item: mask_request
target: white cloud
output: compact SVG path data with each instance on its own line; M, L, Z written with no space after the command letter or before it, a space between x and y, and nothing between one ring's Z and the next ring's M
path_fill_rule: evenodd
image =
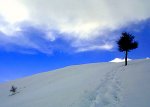
M97 46L99 45L93 45L85 47L81 47L80 49L80 47L75 51L78 52L90 51L95 50L110 50L114 47L110 44L106 44L102 45Z
M20 31L21 31L21 30L20 26L14 24L10 24L8 23L6 24L0 25L0 32L4 33L6 36L16 36L18 35L13 35L16 33Z
M0 0L0 15L4 17L6 21L10 22L8 23L13 23L21 21L27 20L29 16L28 15L27 9L24 7L25 6L18 1L20 0Z
M126 59L116 58L110 61L111 62L116 62L114 63L124 62L125 60ZM133 60L129 58L127 60L129 61Z
M74 36L81 39L91 38L94 36L98 36L100 35L94 32L101 31L106 28L113 29L115 29L130 22L138 20L143 20L149 17L150 17L150 15L149 11L150 7L149 8L150 1L148 0L140 1L142 0L133 0L129 2L130 1L120 0L85 0L87 1L79 0L28 0L21 0L24 2L22 2L28 9L32 22L34 22L40 24L46 24L50 27L54 28L63 33L72 33L75 35L68 35L70 36Z
M75 51L81 52L91 50L111 50L114 46L112 40L114 40L114 35L108 35L105 33L109 31L111 32L119 28L126 26L132 22L136 22L150 18L150 12L149 14L150 5L149 7L150 1L148 0L134 0L130 1L120 0L85 0L87 1L81 0L0 0L0 18L2 17L6 23L4 25L0 25L0 32L4 33L6 37L7 36L17 36L16 32L23 30L20 23L26 21L35 26L45 30L47 34L45 35L40 35L47 41L54 42L58 38L62 38L66 40L66 41L70 40L70 46L74 47L78 50ZM53 32L53 30L58 32L60 37L56 37L56 36ZM24 43L24 39L20 39L23 41L17 41L21 43L20 44ZM41 44L36 44L35 48L36 47L40 47ZM28 43L34 44L31 39ZM95 43L96 38L99 40Z
M55 41L56 39L56 38L53 33L49 31L48 33L47 31L45 38L50 41Z

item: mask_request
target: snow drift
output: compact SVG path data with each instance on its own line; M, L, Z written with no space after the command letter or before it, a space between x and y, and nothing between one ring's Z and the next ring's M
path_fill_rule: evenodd
M49 72L46 72L28 77L11 81L6 83L0 84L0 107L150 107L150 62L150 59L130 61L127 66L124 66L124 63L97 63L71 66ZM17 86L17 91L13 96L9 91L12 85Z

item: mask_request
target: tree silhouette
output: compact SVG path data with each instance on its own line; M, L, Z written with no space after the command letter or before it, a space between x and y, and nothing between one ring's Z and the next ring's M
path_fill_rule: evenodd
M134 36L126 32L123 32L121 37L120 38L117 42L118 46L118 50L121 52L125 52L125 67L127 64L127 59L128 53L129 51L134 49L138 47L138 42L134 40Z

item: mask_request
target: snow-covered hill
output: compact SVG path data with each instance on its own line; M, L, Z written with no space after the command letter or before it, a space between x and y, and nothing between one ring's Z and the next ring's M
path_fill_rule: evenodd
M128 66L124 66L124 63L100 63L90 64L71 66L53 71L54 72L47 72L16 80L1 84L0 85L0 107L150 107L150 62L149 58L144 60L137 60L129 62ZM12 85L17 86L17 92L15 95L11 95L10 91L9 91Z

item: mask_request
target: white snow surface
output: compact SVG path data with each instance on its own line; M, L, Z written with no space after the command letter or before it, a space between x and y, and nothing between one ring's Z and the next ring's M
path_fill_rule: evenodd
M111 62L117 62L115 63L123 62L126 60L121 58L120 58L116 58L110 61ZM131 61L132 59L127 58L127 61Z
M128 66L124 66L124 63L113 63L111 62L107 63L97 63L71 66L56 70L42 73L31 76L0 84L0 107L150 107L150 59L146 59L140 60L129 61ZM12 85L16 86L17 90L16 94L12 95L9 91Z

